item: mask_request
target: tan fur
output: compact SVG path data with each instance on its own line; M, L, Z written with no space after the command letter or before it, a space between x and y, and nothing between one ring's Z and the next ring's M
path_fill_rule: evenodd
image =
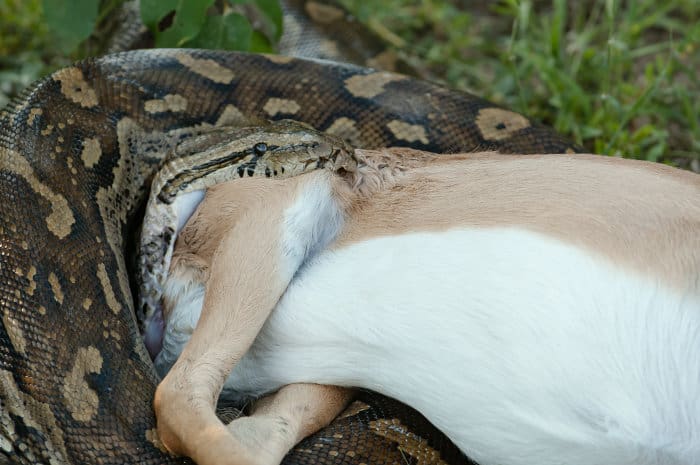
M207 189L206 198L192 216L178 237L171 261L170 274L174 276L180 276L182 281L207 282L213 255L219 247L222 239L241 218L248 214L256 214L267 211L261 199L269 199L268 193L273 192L273 198L281 198L274 193L287 192L291 183L283 180L252 177L236 180L235 182L216 185ZM173 305L167 301L168 295L164 303L165 317L168 311ZM252 240L250 245L262 244L260 241ZM298 178L291 178L291 182L298 182ZM276 218L268 221L280 220Z
M228 429L235 438L246 444L249 449L257 454L258 464L278 464L291 449L301 440L326 426L342 412L352 398L352 390L337 387L314 384L292 384L283 387L279 391L256 402L250 416L237 419L228 425Z
M348 399L348 391L310 385L287 387L258 409L259 418L237 419L227 429L214 415L214 406L225 378L249 347L291 278L281 271L279 247L282 217L304 184L321 176L329 182L346 215L344 229L332 248L383 236L464 227L512 227L529 229L588 250L602 259L635 273L643 273L676 288L699 290L697 270L700 259L700 176L660 165L588 155L554 156L510 156L491 153L442 156L405 149L358 151L359 170L341 177L320 171L284 180L247 178L209 188L205 199L179 236L170 272L192 282L206 282L206 292L201 319L189 343L157 391L155 400L159 437L170 450L190 456L200 464L276 463L294 443L330 421ZM271 433L271 418L282 417L293 427L286 433ZM262 457L256 450L261 441L275 443L269 456Z
M190 252L178 253L173 259L172 266L174 270L182 264L197 262L195 276L206 277L207 288L201 317L196 330L176 363L157 389L154 401L160 440L172 452L189 456L199 464L271 464L252 447L244 431L239 431L242 437L236 437L216 418L214 408L225 378L249 347L292 276L285 277L277 265L281 260L278 244L284 210L293 202L299 185L305 181L305 176L285 181L266 180L269 186L253 188L244 179L236 182L244 188L239 199L245 202L235 209L236 221L227 225L215 220L206 235L182 233L181 244L191 244L182 248L202 253L196 257ZM322 424L329 411L337 413L347 399L342 393L338 393L312 410L292 410L292 426L306 435L310 425ZM298 400L281 402L282 410ZM283 433L279 438L280 444L288 444ZM229 273L233 263L239 273ZM209 198L216 195L216 189L211 189ZM198 214L193 219L207 221ZM287 446L287 451L298 439L293 435L296 440Z
M347 200L349 218L342 237L336 243L336 247L378 236L393 235L419 230L441 230L459 226L488 227L518 227L545 234L596 253L610 262L661 280L674 287L699 286L697 279L687 282L700 261L700 176L660 164L593 155L570 155L555 157L548 155L505 155L492 153L445 155L436 155L409 149L392 149L384 151L358 151L358 156L371 167L359 169L350 191L345 183L336 183L340 196L358 196ZM222 217L236 218L237 210L254 198L276 187L264 179L245 184L229 183L218 185L207 199L207 210L201 210L195 228L211 233L210 228L226 228ZM187 240L178 243L178 249L185 245L197 248L196 241L187 245ZM198 233L186 228L182 235L193 237ZM210 253L206 247L196 250L196 255Z
M407 170L379 189L366 199L360 199L352 205L343 235L336 243L337 247L379 236L395 235L413 231L443 230L460 226L525 228L589 250L612 263L657 279L672 287L700 289L696 272L700 259L700 176L658 164L591 155L552 156L548 155L507 155L484 153L433 158L429 156L427 165L417 170ZM415 151L399 150L399 155L405 152L415 156Z

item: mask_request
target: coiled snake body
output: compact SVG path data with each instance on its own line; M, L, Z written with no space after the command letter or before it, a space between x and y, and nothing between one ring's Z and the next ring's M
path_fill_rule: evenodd
M394 74L348 66L278 57L207 51L170 50L129 52L81 62L40 81L0 115L0 364L0 463L27 464L142 464L187 463L185 459L169 457L157 448L151 402L157 379L139 333L127 271L127 248L152 174L177 142L220 125L243 125L261 120L291 118L340 136L360 147L409 146L441 153L493 148L504 152L565 152L573 147L549 129L531 124L526 118L474 97ZM304 441L287 458L285 463L464 463L466 459L419 415L397 403L368 393L331 427Z

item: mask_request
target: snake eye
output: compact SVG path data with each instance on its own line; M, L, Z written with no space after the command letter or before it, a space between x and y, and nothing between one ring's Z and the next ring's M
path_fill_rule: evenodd
M258 156L262 156L267 150L267 145L264 143L257 143L253 148L254 153Z

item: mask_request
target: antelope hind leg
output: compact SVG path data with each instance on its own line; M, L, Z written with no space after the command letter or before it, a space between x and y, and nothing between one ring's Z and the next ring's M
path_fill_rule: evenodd
M279 391L256 402L250 416L238 418L230 423L227 427L237 442L255 455L258 464L273 465L279 464L287 453L301 440L326 426L342 412L352 398L354 391L342 387L313 384L293 384L282 387Z
M299 267L315 251L322 249L337 236L341 227L343 215L333 192L332 174L324 169L283 181L277 188L265 190L223 236L211 261L201 316L190 340L168 374L157 388L154 401L158 433L163 444L173 453L189 456L200 465L221 465L260 464L259 450L249 450L250 436L246 437L244 423L255 424L250 421L232 425L230 430L215 416L215 405L226 378L248 349ZM334 408L339 410L345 402L345 396L330 396L316 410L291 418L298 423L299 431L293 435L294 439L303 431L309 431L317 418L324 420ZM301 393L312 398L320 389L291 387L267 407L260 407L257 423L261 422L266 414L292 409L297 402L290 393ZM291 439L282 439L278 448L292 446Z

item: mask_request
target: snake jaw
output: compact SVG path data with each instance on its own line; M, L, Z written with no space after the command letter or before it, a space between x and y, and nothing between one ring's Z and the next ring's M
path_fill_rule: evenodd
M334 167L333 170L341 174L346 173L356 173L360 165L360 162L354 149L348 152L340 150L336 150L333 155L332 159L334 163Z
M146 320L144 324L144 342L152 360L154 360L162 348L165 326L162 309L159 305Z
M305 124L288 120L281 120L262 127L215 128L211 133L206 133L181 141L175 148L173 154L178 156L169 159L154 178L142 228L137 279L139 283L139 304L137 308L139 320L144 322L142 329L152 357L159 349L162 330L154 319L159 307L177 235L203 199L206 189L216 184L250 176L279 177L292 177L320 169L355 171L357 163L353 148L343 140L319 131Z

